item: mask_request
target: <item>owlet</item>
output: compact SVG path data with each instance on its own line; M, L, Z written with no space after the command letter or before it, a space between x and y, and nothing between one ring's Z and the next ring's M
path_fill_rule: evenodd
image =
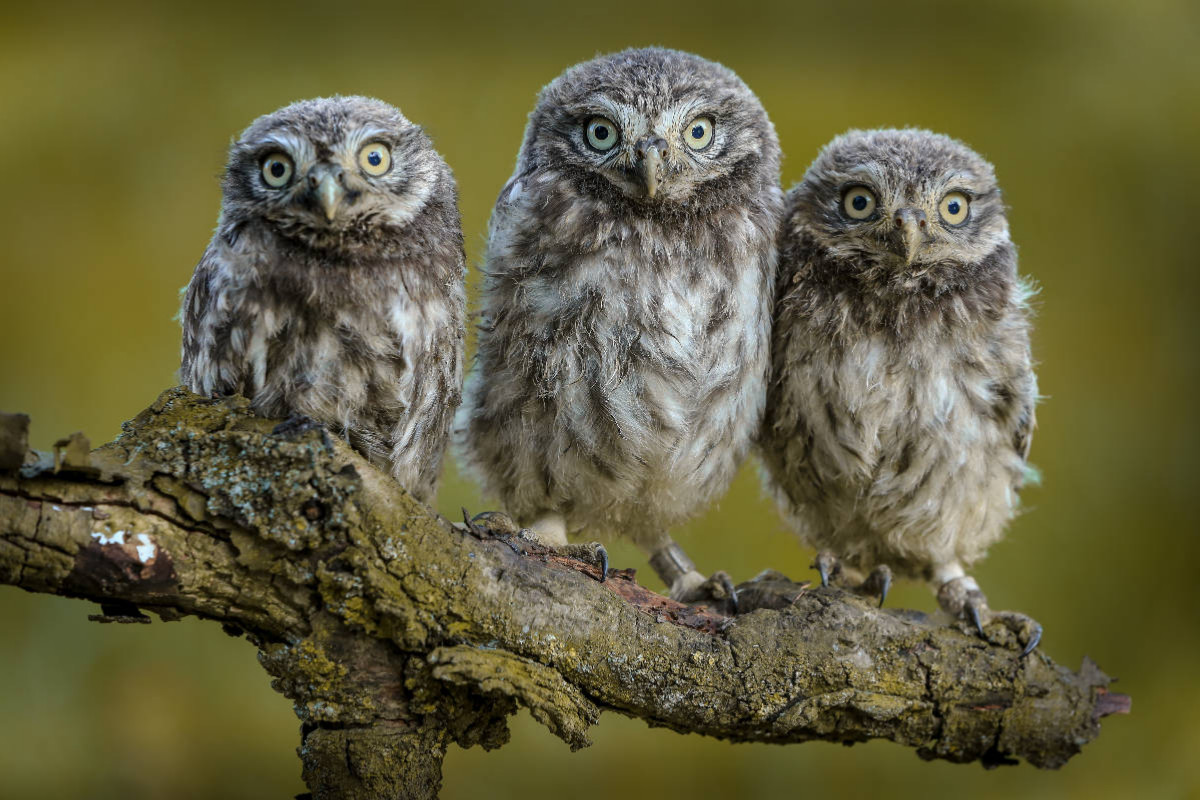
M231 147L223 185L223 202L217 228L187 288L183 304L182 381L198 394L213 396L241 393L266 417L309 418L342 437L424 502L433 499L454 410L460 402L465 311L463 242L453 176L424 133L389 104L362 97L335 97L298 102L254 121Z
M782 207L777 138L763 106L730 69L688 53L651 48L623 51L572 67L544 88L530 117L514 173L501 192L490 222L478 356L456 427L465 462L516 519L549 545L566 546L568 534L615 534L629 537L649 555L651 563L677 600L729 599L733 590L724 572L706 580L668 533L724 492L751 445L761 420L769 361L770 304L775 266L774 237Z
M1026 478L1037 391L1030 350L1029 285L1018 276L1016 254L992 166L964 145L948 137L919 130L851 131L828 144L789 197L780 239L780 271L772 350L773 370L761 447L769 482L788 521L804 542L823 551L817 559L824 582L844 567L848 573L876 569L863 586L884 595L892 572L931 581L943 608L972 619L979 629L996 617L1020 636L1028 653L1040 639L1040 626L1020 614L990 612L976 582L964 572L1002 535Z

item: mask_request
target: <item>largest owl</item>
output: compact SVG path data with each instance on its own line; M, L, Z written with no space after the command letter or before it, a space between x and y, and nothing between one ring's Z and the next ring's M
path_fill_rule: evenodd
M1019 276L1006 214L992 166L959 141L918 129L848 132L827 145L789 197L780 237L779 295L773 337L773 371L762 443L763 461L783 512L803 541L823 551L817 558L825 582L834 571L876 571L866 587L885 595L891 571L930 581L947 611L973 619L980 630L996 616L1033 649L1041 628L1021 614L991 612L977 584L965 571L1002 535L1026 479L1037 391L1030 350L1029 287Z
M182 381L196 393L208 396L241 393L265 417L310 419L341 436L421 499L429 502L435 492L450 425L461 395L465 305L463 244L454 177L425 134L391 105L365 97L332 97L298 102L255 120L231 146L223 186L223 201L217 228L188 285L182 308Z
M568 535L618 533L639 545L677 600L728 599L728 576L703 576L669 535L669 528L697 513L724 491L750 447L762 414L769 357L770 306L775 260L774 237L782 207L777 136L759 100L731 70L692 54L650 47L607 55L571 68L543 89L528 124L514 173L499 195L490 223L477 358L456 428L465 463L518 521L550 545L566 545Z

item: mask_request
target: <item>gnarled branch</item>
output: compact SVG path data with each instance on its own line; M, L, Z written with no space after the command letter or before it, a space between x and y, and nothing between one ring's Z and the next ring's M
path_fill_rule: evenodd
M916 749L922 757L998 765L1020 757L1039 767L1058 768L1099 732L1099 716L1128 709L1128 698L1106 692L1109 679L1087 660L1079 674L1056 665L1039 652L1020 659L1018 644L1000 625L990 631L992 643L910 612L880 609L837 589L812 589L770 572L741 587L742 604L755 610L732 618L674 603L635 584L631 571L612 571L603 584L595 570L514 536L448 523L341 444L313 431L294 439L273 435L271 422L254 417L243 399L208 400L174 388L131 422L117 440L91 452L79 434L62 441L53 458L25 452L26 417L0 417L0 583L100 602L103 621L142 621L146 610L168 620L192 613L248 635L278 690L293 700L302 724L304 778L316 798L435 796L446 745L498 747L507 741L506 717L522 706L574 749L588 744L586 732L603 710L615 710L659 726L734 740L774 742L891 740Z

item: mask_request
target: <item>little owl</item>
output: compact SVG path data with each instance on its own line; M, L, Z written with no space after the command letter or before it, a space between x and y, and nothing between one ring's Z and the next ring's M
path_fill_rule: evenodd
M517 520L548 545L566 546L568 534L612 533L628 537L642 548L676 600L732 599L732 586L723 572L706 579L669 536L669 528L696 514L725 490L751 445L761 420L769 362L770 305L775 265L774 238L782 209L777 138L763 106L731 70L687 53L649 47L605 56L570 68L544 89L530 118L514 173L500 194L490 223L478 354L455 429L465 463Z
M223 202L217 228L188 286L181 311L183 334L181 378L193 391L208 397L243 393L262 416L314 421L340 436L425 502L433 499L453 412L460 401L465 308L463 244L453 176L422 130L384 102L360 97L336 97L299 102L256 120L231 147L223 185Z
M825 583L838 574L873 571L861 587L884 596L892 571L931 582L947 612L970 618L979 630L995 618L1017 633L1027 652L1038 644L1041 627L1023 615L990 611L976 582L964 572L1002 535L1030 469L1027 463L1037 391L1030 353L1029 286L1018 276L1015 251L992 166L963 144L944 136L917 130L850 131L827 145L798 186L789 193L779 244L780 264L772 348L773 369L761 447L769 482L785 516L802 540L821 551L816 562Z

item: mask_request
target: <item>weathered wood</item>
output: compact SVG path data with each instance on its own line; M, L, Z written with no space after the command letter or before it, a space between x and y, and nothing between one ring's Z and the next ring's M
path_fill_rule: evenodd
M814 739L848 742L885 738L913 748L923 757L993 765L1020 758L1040 767L1058 768L1099 732L1099 716L1128 710L1128 698L1107 692L1108 678L1089 662L1076 674L1038 652L1020 659L1017 641L1000 625L988 629L990 642L912 612L884 609L837 589L812 588L771 572L739 588L744 613L734 618L680 605L636 585L631 571L612 570L603 584L593 567L562 557L518 536L452 524L432 512L342 444L310 431L295 439L272 435L273 422L255 417L241 398L212 401L173 388L131 422L117 440L88 454L72 436L58 458L27 456L19 470L0 471L0 583L101 602L105 621L138 621L144 610L169 620L192 614L217 621L253 641L276 689L293 700L301 721L304 778L315 798L428 797L436 795L446 745L498 747L507 741L506 717L522 706L574 749L588 744L586 732L603 710L614 710L665 727L740 741L799 742ZM0 441L25 434L0 430ZM22 423L10 414L0 425Z

